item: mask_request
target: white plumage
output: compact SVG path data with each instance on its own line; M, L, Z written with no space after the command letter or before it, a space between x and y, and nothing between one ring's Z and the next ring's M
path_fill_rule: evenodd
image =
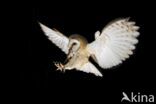
M103 68L110 68L117 65L121 63L126 59L130 57L129 56L133 54L133 52L132 52L135 48L135 44L139 43L137 42L139 41L135 38L139 35L139 32L137 30L140 28L137 26L133 26L136 24L133 22L129 22L128 19L123 19L114 22L105 27L102 32L98 39L95 40L95 41L88 45L89 52L92 54L94 54L97 60L99 65Z
M135 22L130 22L129 19L121 19L110 23L103 29L101 33L98 30L95 34L95 39L96 40L91 43L87 43L87 42L84 37L83 37L79 35L73 35L69 38L65 36L61 33L55 30L53 30L40 23L41 28L51 41L64 51L67 55L67 59L68 61L65 65L57 63L55 63L59 70L70 70L75 69L89 73L93 73L97 76L102 76L101 72L99 72L97 68L90 62L89 61L89 57L91 56L99 65L101 67L105 69L110 68L117 65L122 63L125 60L131 55L133 54L133 50L135 49L135 44L139 43L138 42L137 37L139 36L139 32L138 31L139 27L135 26Z
M68 47L69 39L68 38L58 31L57 30L53 30L44 25L40 23L40 25L42 28L46 36L47 35L49 39L50 40L57 46L61 49L62 49L62 51L66 53L67 54L68 54L68 50L67 45Z

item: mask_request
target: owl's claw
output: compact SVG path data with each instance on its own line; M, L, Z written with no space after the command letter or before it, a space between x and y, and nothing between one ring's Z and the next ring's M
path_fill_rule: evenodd
M54 65L58 68L55 70L61 70L59 71L65 72L64 65L62 63L58 62L54 62Z

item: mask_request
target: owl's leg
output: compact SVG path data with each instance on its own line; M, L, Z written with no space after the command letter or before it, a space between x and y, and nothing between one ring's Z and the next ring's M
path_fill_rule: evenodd
M74 68L70 67L70 65L68 63L64 65L62 63L54 62L54 65L58 68L55 70L61 70L59 71L65 72L65 70L70 70Z
M64 70L71 70L75 68L74 65L74 60L69 60L68 62L64 64Z

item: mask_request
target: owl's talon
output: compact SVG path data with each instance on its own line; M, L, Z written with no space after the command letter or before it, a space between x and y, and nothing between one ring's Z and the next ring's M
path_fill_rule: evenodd
M64 65L63 64L58 62L54 62L54 65L58 68L55 70L61 70L59 71L65 72L64 67Z

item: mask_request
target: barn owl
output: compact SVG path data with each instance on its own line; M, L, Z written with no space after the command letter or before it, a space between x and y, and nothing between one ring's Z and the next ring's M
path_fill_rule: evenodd
M101 67L104 69L109 69L114 66L121 64L124 61L129 58L129 56L133 54L133 50L135 49L135 46L138 42L137 36L138 37L140 33L138 32L139 28L140 27L135 25L135 22L131 21L127 18L123 19L121 19L115 20L104 27L104 28L101 32L99 31L95 32L95 36L94 34L95 39L93 42L89 43L87 41L84 37L78 34L75 34L68 37L64 35L60 32L54 29L51 29L41 23L39 23L41 28L46 36L48 37L50 41L60 48L67 56L65 63L57 62L54 63L57 69L62 71L75 69L81 71L94 74L95 75L101 77L103 76L101 72L89 61L89 57L92 57L95 62Z

